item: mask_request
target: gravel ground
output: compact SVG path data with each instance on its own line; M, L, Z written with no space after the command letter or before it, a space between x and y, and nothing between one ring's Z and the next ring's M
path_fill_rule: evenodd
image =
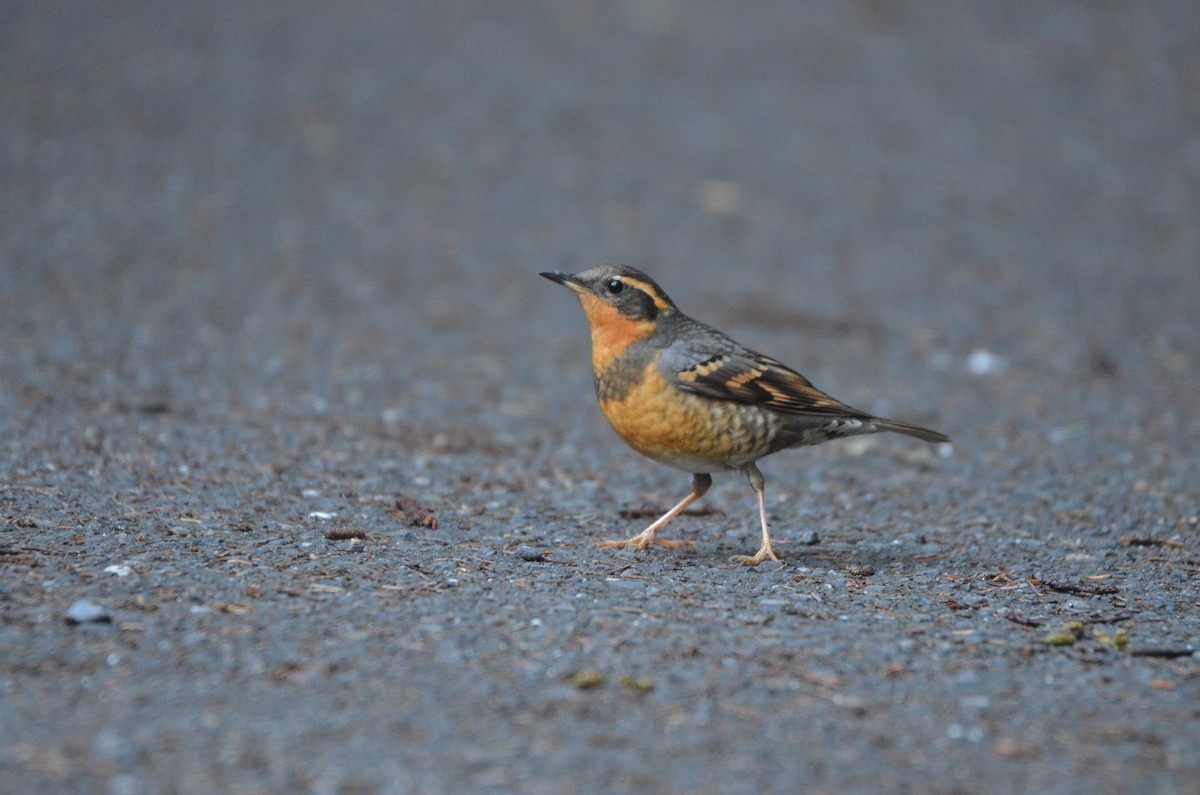
M1200 8L1194 3L651 3L5 3L0 14L0 791L17 793L850 792L1200 792L1200 318ZM753 495L740 477L726 476L670 533L697 542L689 550L599 551L594 542L631 534L687 492L690 477L637 457L607 429L592 397L584 318L572 298L536 273L620 260L651 272L686 311L793 365L849 404L939 428L958 442L945 452L905 438L870 437L780 454L763 462L781 567L735 568L727 559L758 544Z

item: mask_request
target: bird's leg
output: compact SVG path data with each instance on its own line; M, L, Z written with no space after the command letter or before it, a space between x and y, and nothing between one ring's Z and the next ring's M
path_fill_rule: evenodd
M732 560L742 565L755 566L767 559L777 562L781 562L772 547L769 533L765 501L765 481L761 471L751 462L742 468L757 496L762 532L762 541L758 552L751 556L741 555L733 556Z
M704 473L696 473L693 477L693 483L692 492L679 503L639 534L626 540L618 540L601 542L596 545L601 548L630 546L641 549L653 544L669 547L677 547L689 545L693 542L665 540L657 538L658 531L668 522L682 512L690 505L705 494L711 485L712 481L711 475Z

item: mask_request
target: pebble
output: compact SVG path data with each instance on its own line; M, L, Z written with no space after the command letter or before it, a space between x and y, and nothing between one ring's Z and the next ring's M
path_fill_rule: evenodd
M67 621L73 624L98 623L104 623L111 622L111 617L104 608L88 600L77 600L67 610L65 616Z
M800 534L798 541L799 544L806 546L814 546L820 544L820 539L819 534L815 531L805 531Z
M517 556L521 559L528 562L545 562L545 558L543 554L532 548L526 545L519 545L515 551Z
M986 349L976 349L967 358L966 362L967 370L974 375L995 375L1003 372L1007 364L1004 358Z
M642 580L635 580L623 579L619 577L610 577L605 580L606 583L614 588L625 589L644 589L646 586L646 581Z

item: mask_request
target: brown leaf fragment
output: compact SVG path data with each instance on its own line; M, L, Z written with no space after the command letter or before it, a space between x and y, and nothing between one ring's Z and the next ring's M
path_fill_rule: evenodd
M399 495L395 502L396 512L411 526L419 526L431 529L437 529L438 525L436 516L432 511L406 495Z

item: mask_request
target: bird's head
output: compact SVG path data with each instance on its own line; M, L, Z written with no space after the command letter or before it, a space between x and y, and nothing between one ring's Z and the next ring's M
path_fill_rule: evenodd
M593 345L593 365L597 371L622 354L628 346L653 334L662 318L676 311L673 302L651 278L634 268L618 264L600 264L575 274L552 271L540 272L542 276L571 289L580 301L590 325Z
M631 321L653 321L660 315L674 310L674 303L651 278L637 269L622 264L600 264L575 274L552 271L541 272L541 276L563 285L575 292L588 315L590 321L595 322L593 311L605 316L615 313ZM605 312L604 307L612 308Z

